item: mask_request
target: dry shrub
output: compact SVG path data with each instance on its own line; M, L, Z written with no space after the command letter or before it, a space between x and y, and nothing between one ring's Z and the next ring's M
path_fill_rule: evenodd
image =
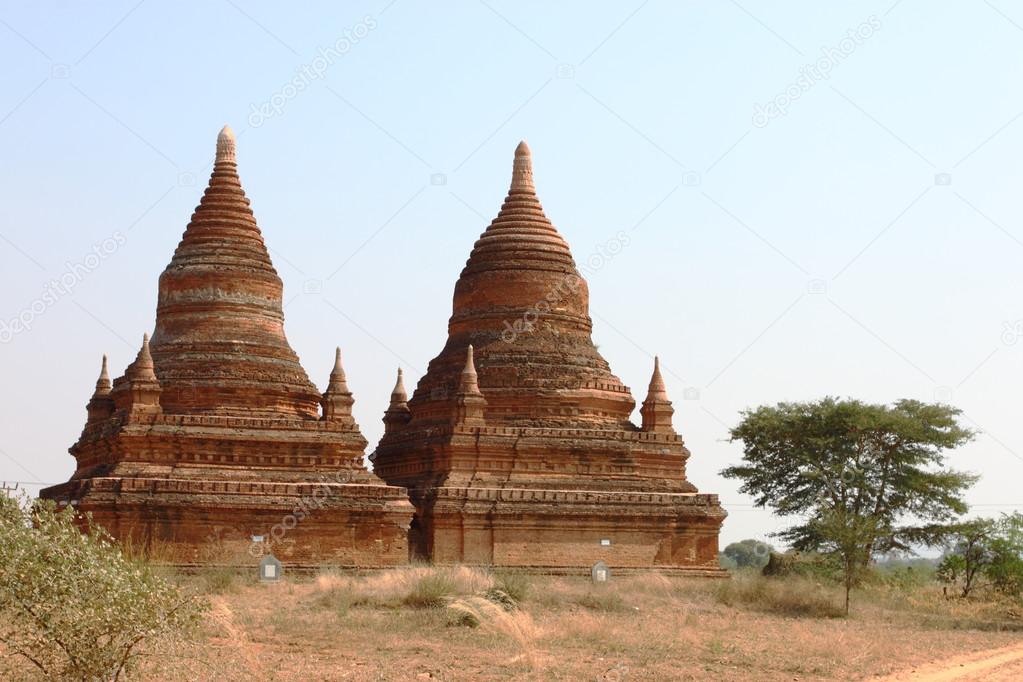
M576 604L592 610L609 613L620 612L627 610L624 599L618 591L610 589L593 587L593 589L578 597L574 600Z
M450 622L454 624L464 624L479 628L487 632L507 638L515 643L520 651L511 661L525 660L531 668L536 668L540 662L536 644L543 634L542 630L533 620L529 614L521 610L507 611L502 606L482 597L476 596L464 596L447 605L451 616Z
M730 606L743 606L770 613L794 616L805 616L821 618L835 618L844 616L844 611L833 597L818 584L802 578L771 579L758 576L741 576L721 583L718 587L716 596L720 603Z
M528 598L532 586L532 582L527 574L521 572L505 571L501 571L494 574L494 585L492 589L499 591L508 597L516 604L520 604Z
M494 586L493 578L485 571L464 566L446 567L414 567L392 569L369 575L349 577L329 572L319 574L314 582L317 603L332 609L344 610L352 606L365 605L392 607L402 605L418 608L436 608L444 606L455 597L482 594Z

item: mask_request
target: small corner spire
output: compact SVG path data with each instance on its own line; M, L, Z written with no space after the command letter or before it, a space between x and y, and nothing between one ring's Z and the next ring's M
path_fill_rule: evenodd
M338 378L341 382L347 380L342 366L341 355L341 348L338 346L335 353L335 362L330 377L332 381Z
M479 387L477 374L474 361L474 349L472 345L468 345L466 353L466 363L461 375L455 400L455 407L453 415L454 424L461 427L480 427L485 426L484 414L487 402Z
M654 368L648 389L648 398L656 398L662 400L668 399L665 383L662 376L659 365L659 357L655 356Z
M407 400L407 394L403 382L403 373L400 367L398 369L396 383L392 392L389 406L384 414L383 420L385 427L385 434L390 433L401 428L411 420L411 414Z
M533 180L532 160L530 148L524 140L518 144L515 150L513 165L513 174L511 184L510 191L535 192L535 188Z
M354 400L346 382L346 378L341 361L341 349L337 347L335 353L335 362L331 372L327 388L321 397L322 417L324 421L340 422L354 424L351 413Z
M391 395L391 403L392 407L400 404L407 403L407 393L403 383L403 371L400 366L397 371L397 379Z
M668 398L666 387L659 367L659 357L655 356L654 369L650 382L647 396L643 403L640 411L642 418L641 430L649 432L668 433L674 433L672 418L674 411L672 404Z
M216 148L216 163L228 162L231 163L236 163L236 140L235 135L229 125L225 125L218 134Z
M474 362L474 349L471 344L467 346L466 362L460 378L458 393L465 395L482 395L478 385L478 377Z
M108 369L108 358L105 353L102 357L101 371L98 379L96 383L96 395L105 395L110 393L112 385Z
M155 373L155 368L150 349L149 334L144 334L142 346L139 351L135 361L130 364L125 373L125 376L132 381L159 382Z

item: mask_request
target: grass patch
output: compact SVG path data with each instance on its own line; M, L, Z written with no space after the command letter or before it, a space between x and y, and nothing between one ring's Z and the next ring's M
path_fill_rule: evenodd
M590 610L608 613L613 613L622 612L626 610L625 602L621 595L616 591L597 589L593 589L575 599L575 603Z
M235 569L228 567L212 567L202 570L199 576L206 592L212 594L221 594L237 592L239 587L240 576Z
M414 584L411 590L402 600L403 605L415 608L440 608L446 606L458 593L458 587L453 579L447 572L439 571L433 571L421 576Z
M764 612L792 616L822 618L838 618L844 616L844 611L835 597L820 586L808 580L791 577L784 580L773 579L756 576L741 576L721 583L716 592L717 601L728 606L752 608Z

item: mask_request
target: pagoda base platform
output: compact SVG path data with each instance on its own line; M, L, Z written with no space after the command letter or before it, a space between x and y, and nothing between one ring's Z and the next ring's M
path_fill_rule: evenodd
M253 566L265 551L270 551L288 567L308 568L326 565L350 568L384 568L408 563L408 531L413 509L403 489L382 484L335 483L284 483L158 478L95 477L75 480L40 491L41 497L76 506L80 513L88 515L128 549L143 553L158 561L182 565L212 565ZM253 541L254 536L263 538L263 542Z
M566 490L514 488L460 488L440 487L413 491L413 498L419 501L410 534L413 555L429 559L435 564L471 564L520 568L550 572L578 572L601 560L614 570L629 569L658 570L709 577L722 575L718 562L718 534L725 515L715 494Z

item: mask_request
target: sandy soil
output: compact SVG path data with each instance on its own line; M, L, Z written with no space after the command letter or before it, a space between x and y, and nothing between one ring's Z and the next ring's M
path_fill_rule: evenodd
M1023 642L1006 647L962 655L920 666L915 669L886 677L876 679L883 682L895 682L913 680L928 682L942 682L954 680L966 680L982 682L1015 682L1023 679Z

